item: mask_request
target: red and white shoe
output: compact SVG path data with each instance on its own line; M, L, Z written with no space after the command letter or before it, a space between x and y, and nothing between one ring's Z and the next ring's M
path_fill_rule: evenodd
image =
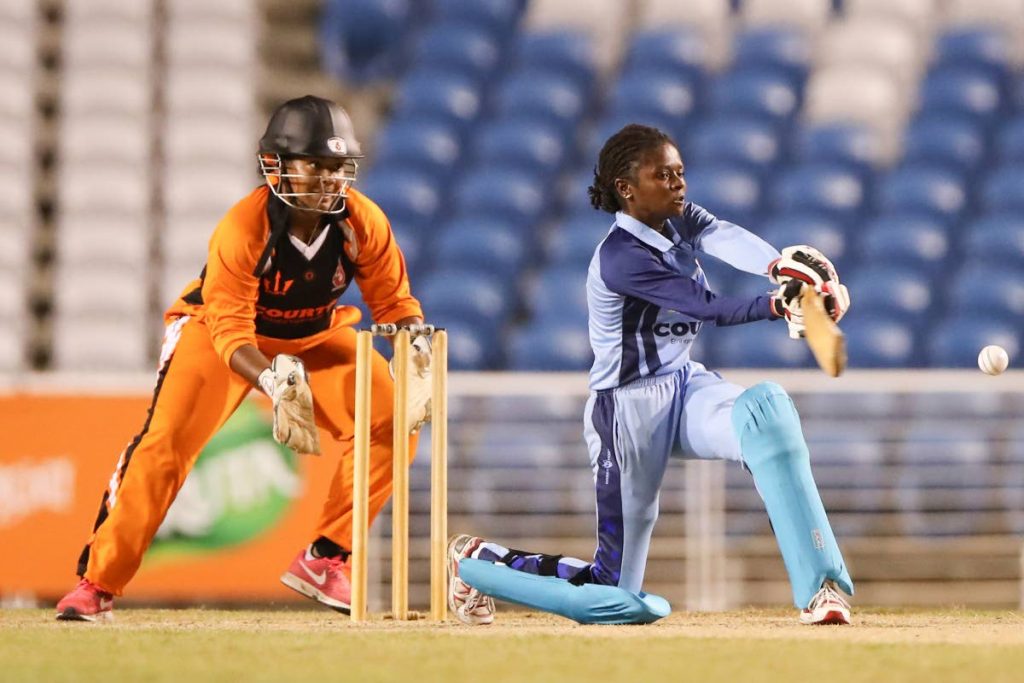
M448 606L459 621L469 625L487 625L493 623L496 609L493 598L482 593L461 580L458 575L459 560L468 557L483 543L484 539L463 534L452 537L449 542L447 555L449 575Z
M286 586L329 607L345 614L350 614L351 588L351 568L347 561L342 560L340 556L319 558L312 555L308 548L299 552L292 562L289 568L279 579Z
M817 594L813 597L808 606L801 612L800 623L807 625L848 625L850 621L850 605L835 588L831 582L826 581Z
M76 587L59 601L56 607L56 620L79 621L86 621L90 622L112 620L113 594L104 591L83 577Z

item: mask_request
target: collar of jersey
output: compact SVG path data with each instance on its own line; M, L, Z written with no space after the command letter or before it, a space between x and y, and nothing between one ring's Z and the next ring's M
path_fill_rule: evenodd
M629 215L620 211L615 214L617 226L633 235L638 239L646 244L655 248L662 252L666 252L674 246L675 242ZM669 223L669 228L670 234L676 235L675 231Z
M327 234L331 227L331 223L328 223L313 242L311 244L307 244L293 235L289 231L288 237L297 250L305 257L307 261L311 261L316 255L326 240Z

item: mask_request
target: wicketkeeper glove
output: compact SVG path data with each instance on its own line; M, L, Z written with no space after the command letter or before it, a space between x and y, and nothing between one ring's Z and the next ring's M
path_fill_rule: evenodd
M408 406L407 410L410 434L414 434L431 419L432 382L431 363L431 344L428 336L417 336L412 338L410 356L410 370L408 374L408 388L407 392ZM389 362L392 378L395 377L393 360Z
M270 368L263 371L259 377L259 384L263 391L273 400L273 436L276 441L290 448L298 454L321 454L318 429L315 423L312 394L303 362L295 356L279 354L273 360Z

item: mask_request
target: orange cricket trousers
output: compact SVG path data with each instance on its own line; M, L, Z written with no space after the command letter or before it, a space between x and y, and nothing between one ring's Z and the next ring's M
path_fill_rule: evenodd
M205 444L237 408L253 386L225 365L214 350L206 325L194 318L182 317L167 328L153 403L142 429L121 454L104 496L96 524L79 561L78 574L105 590L119 596L138 570L143 556ZM276 340L260 337L257 345L264 354L292 353L302 358L309 373L317 425L345 445L313 539L323 535L344 548L351 548L356 332L350 327L338 326L308 349L302 340ZM392 441L393 383L385 358L374 352L372 362L369 516L371 523L390 496L392 488ZM412 435L410 449L415 454L417 437Z

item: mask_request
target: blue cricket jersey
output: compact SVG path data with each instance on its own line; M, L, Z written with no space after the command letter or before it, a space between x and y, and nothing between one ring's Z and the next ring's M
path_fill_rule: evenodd
M766 276L768 264L780 253L755 235L734 224L720 220L698 205L687 201L683 216L668 222L668 237L622 212L615 213L615 223L597 248L589 266L587 284L590 341L596 358L590 373L590 389L599 390L621 386L643 377L673 373L686 365L693 342L704 322L725 326L771 318L770 295L753 298L720 296L709 291L706 277L696 257L697 252L707 253L745 271Z

